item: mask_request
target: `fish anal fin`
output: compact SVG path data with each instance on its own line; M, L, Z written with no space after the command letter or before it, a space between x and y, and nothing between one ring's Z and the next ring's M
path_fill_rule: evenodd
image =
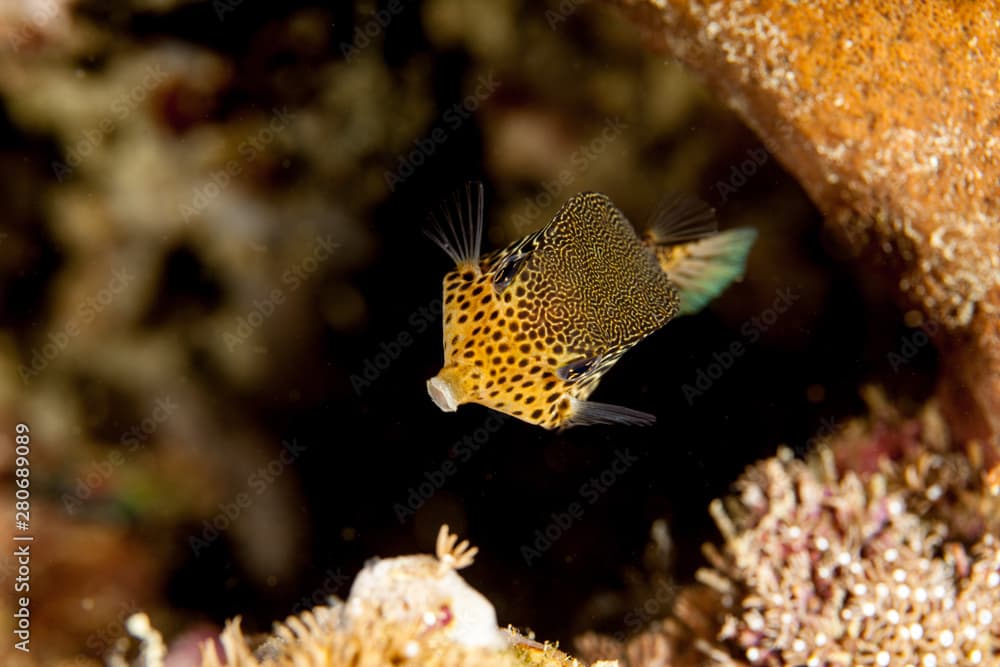
M567 427L601 424L640 426L647 426L652 424L657 420L654 415L626 407L590 401L582 401L571 397L571 416L565 425Z
M752 228L740 228L727 231L675 249L666 249L661 254L661 267L678 289L680 294L680 315L697 313L734 282L742 279L748 255L758 232Z
M692 196L674 193L665 196L660 200L648 222L644 238L647 244L660 245L674 245L698 240L716 234L718 225L714 210L706 203Z

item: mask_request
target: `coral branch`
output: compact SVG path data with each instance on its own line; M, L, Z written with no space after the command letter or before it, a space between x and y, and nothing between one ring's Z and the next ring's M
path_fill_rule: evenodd
M654 46L667 49L693 70L701 73L727 103L739 113L802 184L842 238L863 257L889 271L907 305L919 307L929 318L928 332L933 334L946 359L938 396L959 439L1000 437L1000 96L998 1L956 3L945 0L911 3L821 1L794 3L771 0L704 3L684 0L617 0L646 32Z

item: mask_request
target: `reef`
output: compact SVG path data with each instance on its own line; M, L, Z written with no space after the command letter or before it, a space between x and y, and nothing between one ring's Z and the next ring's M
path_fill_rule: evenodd
M617 658L630 667L661 665L821 665L854 664L893 665L1000 665L1000 467L986 468L981 449L958 453L938 411L932 404L915 418L903 418L880 402L869 419L855 419L802 460L785 447L774 457L750 466L735 484L735 495L714 501L709 509L724 539L721 548L709 543L703 550L709 566L697 571L697 582L679 591L671 615L625 643L593 633L577 640L583 657Z
M996 64L1000 57L999 2L955 3L939 0L917 3L849 2L683 2L679 0L617 0L641 27L652 46L666 50L698 74L758 133L769 149L801 183L842 241L864 261L864 269L887 275L906 306L918 308L946 361L938 390L942 407L960 439L1000 437L1000 143L1000 99Z
M443 521L462 526L477 514L476 504L449 488L404 527L365 531L377 546L355 539L366 518L354 513L357 505L393 504L410 481L375 472L352 432L412 455L408 434L382 412L388 405L411 425L430 406L422 389L389 399L385 392L437 364L436 312L415 322L410 313L433 311L440 284L419 232L427 204L477 171L491 184L490 244L502 244L542 225L574 191L604 190L638 222L665 190L705 190L753 137L676 63L666 63L637 44L632 25L607 6L571 5L554 14L541 5L509 1L408 3L386 32L366 2L327 5L135 0L105 12L89 3L57 0L0 9L0 132L8 139L0 152L0 194L8 204L0 239L0 433L12 433L17 421L31 425L36 510L52 549L31 608L47 639L32 657L50 665L70 656L97 660L122 634L125 615L143 608L167 637L232 616L227 600L254 595L258 608L237 607L249 627L289 613L297 595L325 576L317 560L302 563L310 542L342 563L384 552L403 552ZM798 252L799 231L811 227L814 211L773 161L760 167L756 188L732 199L726 225L780 226L751 261L782 257L784 276L746 280L743 301L715 307L730 323L765 308L777 287L793 283L813 303L825 300L831 279ZM412 335L413 348L375 383L354 384L387 339ZM331 450L358 475L339 485L303 482ZM322 486L323 504L336 508L313 533L301 508ZM497 605L516 605L500 573L487 575ZM559 594L525 607L525 623L538 625ZM13 494L13 460L0 456L0 494ZM817 310L802 307L788 322L818 331ZM168 594L205 606L196 622ZM512 461L499 479L520 480L524 466ZM425 34L427 42L404 46L410 32ZM536 568L521 586L546 579ZM302 415L323 413L323 429ZM415 279L391 286L399 274ZM415 459L398 469L429 464ZM551 475L544 462L533 473Z
M33 653L0 644L0 665L91 666L117 650L120 661L167 665L578 664L559 648L498 627L493 613L562 640L590 628L644 630L634 637L587 634L576 657L638 665L836 663L851 651L875 662L996 662L995 586L1000 477L990 436L998 431L996 86L997 36L983 13L993 2L874 9L872 4L616 2L684 65L645 48L613 3L501 0L346 3L136 0L114 4L51 0L0 9L0 192L8 206L0 238L0 435L30 423L34 530L40 546L32 580ZM618 381L666 417L674 406L669 444L655 431L593 431L537 440L511 423L459 470L463 445L485 430L469 412L443 419L421 387L439 365L440 267L417 241L426 206L471 176L487 184L489 245L496 247L542 226L570 194L593 189L607 193L639 225L666 190L696 193L715 207L725 228L751 225L760 231L745 280L698 321L688 319L647 347L641 386L621 374ZM872 416L851 422L804 460L787 451L749 467L734 496L711 505L724 540L698 561L703 527L685 521L751 462L811 429L821 415L855 414L857 378L887 375L879 355L899 342L900 314L866 276L850 275L818 234L818 213L772 154L796 175L844 243L899 290L907 328L923 327L943 352L937 402L916 418L905 418L871 394ZM518 549L599 467L610 440L645 447L645 458L540 560L527 563ZM408 553L444 523L484 530L475 591L457 575L470 554L445 537L437 556L391 557L364 568L346 601L329 600L371 554ZM618 576L637 552L629 540L653 520L663 569L625 594ZM683 388L734 345L746 352L693 401ZM931 347L895 380L921 405ZM14 497L14 464L9 447L0 447L0 496ZM677 537L681 573L664 566L668 525ZM0 556L0 582L8 587L16 562ZM401 354L356 384L393 345ZM121 645L128 632L142 641L141 656ZM796 303L777 323L779 293ZM736 107L764 145L720 104ZM14 522L6 502L0 512L7 538ZM13 610L6 596L0 605L9 632ZM684 64L721 94L709 96ZM417 431L432 434L430 445L413 446ZM267 636L254 632L292 613ZM433 494L414 494L435 477Z
M264 638L248 639L241 630L238 619L229 623L217 642L209 639L202 647L201 667L329 667L369 665L398 665L512 667L586 667L551 644L541 644L512 630L498 629L494 607L455 571L472 564L477 549L440 527L436 556L418 555L371 561L357 577L347 600L314 608L275 626L274 633ZM137 614L128 619L130 633L142 640L139 655L132 663L138 667L164 667L169 656L161 636L151 627L147 615ZM112 667L126 667L129 663L120 653L111 660ZM593 667L614 667L614 663L597 661Z

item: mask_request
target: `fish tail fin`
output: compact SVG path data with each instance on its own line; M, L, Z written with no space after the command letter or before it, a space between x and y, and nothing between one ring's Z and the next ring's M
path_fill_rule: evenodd
M743 228L719 233L714 210L701 200L685 195L671 194L662 199L647 226L643 242L653 250L662 269L679 289L681 315L697 313L733 282L742 278L747 257L756 235L755 229Z
M678 288L680 299L680 315L697 313L726 289L729 285L743 278L747 257L758 233L752 228L738 228L719 233L713 236L676 246L656 248L656 254L662 269Z

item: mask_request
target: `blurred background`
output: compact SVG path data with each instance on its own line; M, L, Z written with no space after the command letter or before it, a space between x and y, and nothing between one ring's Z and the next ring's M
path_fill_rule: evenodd
M5 0L0 4L0 351L0 434L11 444L17 422L32 429L32 613L38 658L100 657L122 633L122 619L141 608L170 638L209 631L239 613L250 631L347 591L366 558L429 551L442 521L481 548L464 576L496 605L499 620L565 642L585 629L633 631L635 593L657 568L687 582L700 562L700 544L716 535L705 508L748 465L785 443L801 452L842 418L864 411L858 388L871 381L916 404L929 393L937 359L907 317L824 235L818 213L761 142L679 65L646 49L636 27L602 2L497 0L393 0L376 3ZM430 402L424 384L441 366L440 297L448 259L421 234L428 213L470 178L485 183L488 247L499 247L543 226L568 195L589 189L604 192L640 227L666 191L695 193L716 208L722 227L753 226L760 232L744 279L699 315L676 320L632 350L604 379L594 398L655 413L653 428L589 427L554 434L511 420L500 423L478 405L445 415ZM3 496L13 498L13 446L0 450ZM673 546L649 552L650 526L663 518ZM0 558L5 589L16 569L10 556ZM13 501L3 503L4 531L13 530ZM574 502L583 510L569 524L561 517Z

